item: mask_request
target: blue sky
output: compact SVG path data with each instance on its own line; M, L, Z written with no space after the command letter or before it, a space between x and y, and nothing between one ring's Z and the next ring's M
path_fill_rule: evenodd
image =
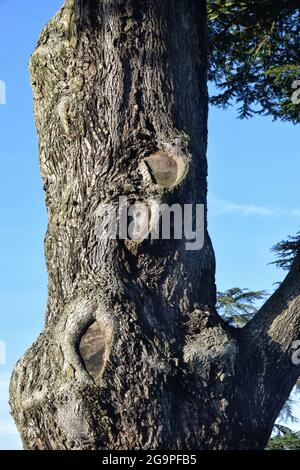
M36 136L32 108L32 96L29 82L28 61L42 27L61 6L63 0L0 0L0 79L6 83L7 93L7 104L0 106L0 157L1 161L0 188L1 229L0 234L0 340L6 343L6 365L0 365L0 449L16 449L22 447L9 414L7 387L12 366L42 330L47 293L47 281L43 251L43 240L46 227L46 215L42 185L39 174ZM299 177L299 130L292 125L279 122L274 124L269 118L256 118L249 121L237 121L234 109L227 111L212 109L210 113L209 132L209 227L217 257L217 280L219 291L235 286L272 291L274 283L282 279L283 273L268 264L273 258L269 251L270 247L289 234L296 234L300 224Z

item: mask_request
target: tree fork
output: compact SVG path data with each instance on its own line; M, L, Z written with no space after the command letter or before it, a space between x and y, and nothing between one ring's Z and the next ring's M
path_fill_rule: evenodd
M117 206L120 194L132 202L206 205L207 181L207 37L205 0L163 0L69 0L43 30L30 64L36 123L39 139L40 166L45 188L49 222L45 243L45 249L49 281L49 297L44 331L16 366L12 377L10 394L12 411L26 449L229 449L262 448L267 442L274 419L273 414L264 420L256 417L261 410L255 381L250 385L262 360L252 335L232 329L216 314L215 259L205 221L205 241L201 251L185 250L185 240L140 240L102 239L97 236L97 211L101 205L107 203Z

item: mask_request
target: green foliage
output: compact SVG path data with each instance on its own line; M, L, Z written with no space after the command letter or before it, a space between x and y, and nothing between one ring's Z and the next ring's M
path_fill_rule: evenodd
M271 251L275 253L277 260L270 264L275 264L276 266L285 270L289 270L295 258L300 247L300 232L298 232L296 236L289 236L287 240L283 240L274 246Z
M209 78L216 86L220 93L211 97L211 103L225 108L234 102L238 104L239 117L247 118L257 114L270 115L275 119L280 119L296 123L300 122L300 105L292 103L293 83L300 78L300 0L208 0L208 12L210 39L210 59Z
M291 422L296 422L297 418L293 415L293 409L298 400L295 400L290 394L290 396L285 403L278 417L278 421L287 423L288 421ZM294 389L294 393L298 394L299 392L299 380L295 385ZM283 428L279 424L275 424L274 428Z
M285 426L275 425L275 428L277 428L277 435L271 438L266 448L268 450L300 450L300 432L294 432Z
M259 300L263 299L266 295L265 291L251 291L247 289L243 289L235 287L223 292L217 292L217 308L221 316L234 326L243 326L253 317L257 310L255 303Z

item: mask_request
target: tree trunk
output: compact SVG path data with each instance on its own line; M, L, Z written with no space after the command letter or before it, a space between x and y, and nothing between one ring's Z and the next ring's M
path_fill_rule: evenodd
M105 202L117 209L120 195L132 203L143 203L152 210L153 204L206 204L207 182L206 146L207 142L207 37L205 0L68 0L43 31L30 66L35 105L35 114L40 143L40 165L45 188L49 222L45 245L49 282L49 298L44 331L16 367L11 382L11 404L14 417L26 449L256 449L265 447L275 419L300 370L289 361L289 381L281 387L278 399L271 396L276 380L265 366L266 348L280 360L280 340L267 340L266 319L260 320L258 326L239 331L229 327L216 313L215 260L205 221L203 249L187 250L186 239L129 239L100 237L98 213ZM296 287L299 280L299 269L295 267ZM272 399L272 411L266 404Z

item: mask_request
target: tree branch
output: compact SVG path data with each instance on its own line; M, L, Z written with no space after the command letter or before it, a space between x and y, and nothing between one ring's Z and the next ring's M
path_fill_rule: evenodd
M276 291L268 300L254 317L243 329L242 334L250 340L251 348L257 359L256 375L258 400L262 402L262 407L271 419L275 420L300 374L300 366L296 351L299 346L297 342L300 338L300 252L296 258L287 277Z

